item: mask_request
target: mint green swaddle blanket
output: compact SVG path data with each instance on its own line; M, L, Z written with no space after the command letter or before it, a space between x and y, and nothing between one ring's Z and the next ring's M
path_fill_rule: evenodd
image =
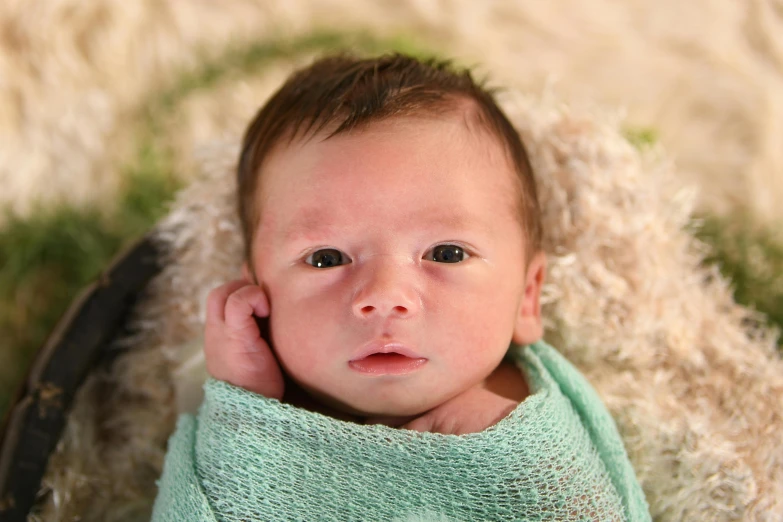
M581 374L551 347L541 342L525 347L512 347L508 354L526 374L532 394L501 422L483 432L459 436L417 432L378 425L366 426L338 420L269 399L212 379L205 386L205 399L197 417L182 415L169 446L152 521L359 520L473 521L478 520L582 521L649 520L648 508L613 421L597 395Z

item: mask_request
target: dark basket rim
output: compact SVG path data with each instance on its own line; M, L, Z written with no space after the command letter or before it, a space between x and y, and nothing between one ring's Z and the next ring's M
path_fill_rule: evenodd
M148 282L161 271L163 247L160 240L150 233L120 252L94 282L83 289L72 302L33 359L26 377L17 390L0 427L0 522L24 522L36 499L49 457L59 441L76 393L93 368L107 352L117 333L123 328L135 302L140 298Z

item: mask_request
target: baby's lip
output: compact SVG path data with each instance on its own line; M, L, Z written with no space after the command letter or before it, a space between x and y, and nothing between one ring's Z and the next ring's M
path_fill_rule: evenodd
M413 359L425 359L418 354L414 349L410 348L398 341L378 340L369 343L362 348L349 362L355 362L366 358L374 354L390 354L395 353Z
M399 342L393 341L379 341L370 342L362 348L355 357L348 362L348 366L353 370L369 376L399 376L415 372L428 362L428 359L421 357L412 349Z

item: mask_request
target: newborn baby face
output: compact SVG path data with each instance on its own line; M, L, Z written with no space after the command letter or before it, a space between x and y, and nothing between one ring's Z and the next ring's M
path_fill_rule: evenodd
M253 272L270 300L271 344L286 374L323 403L352 414L404 416L422 413L481 383L500 363L511 341L525 343L534 341L531 295L526 296L525 237L517 215L515 174L499 142L486 130L468 127L461 113L441 118L395 118L326 139L326 134L278 146L264 162L258 198L260 221L252 244Z

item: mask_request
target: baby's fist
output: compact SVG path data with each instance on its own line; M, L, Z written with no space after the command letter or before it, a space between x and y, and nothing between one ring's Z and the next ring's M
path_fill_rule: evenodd
M284 391L284 382L280 367L268 344L262 337L256 318L267 317L270 313L268 300L262 288L243 280L235 280L213 289L208 296L204 351L207 369L212 377L270 398L281 399Z

